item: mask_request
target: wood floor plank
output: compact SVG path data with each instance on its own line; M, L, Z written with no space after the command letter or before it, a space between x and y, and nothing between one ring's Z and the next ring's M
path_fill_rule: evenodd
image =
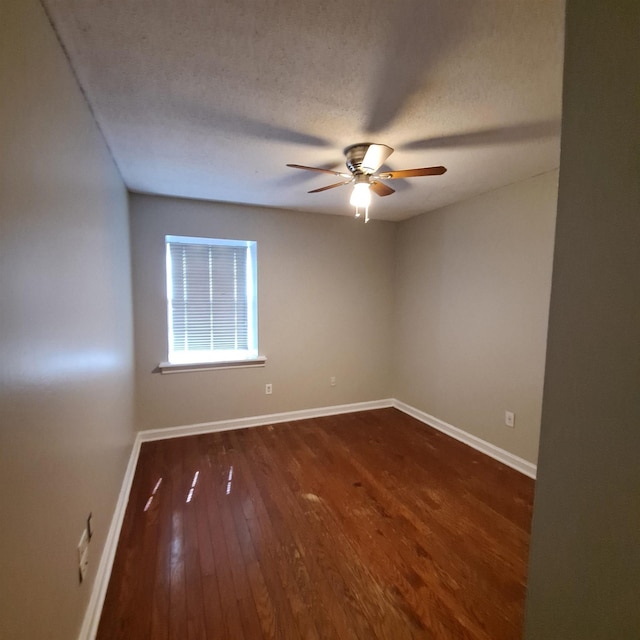
M155 468L155 473L150 479L154 483L143 509L157 509L157 520L159 531L158 543L156 553L153 590L152 595L152 611L150 637L154 640L167 640L169 635L170 589L170 563L171 529L168 525L171 521L172 503L171 455L163 446L158 446L158 456Z
M274 500L269 509L281 517L282 528L289 527L292 532L295 543L294 554L297 553L313 575L315 585L326 585L329 589L324 591L323 598L329 607L329 614L335 620L339 637L344 638L376 637L368 621L352 585L341 570L341 559L334 555L335 546L331 538L331 530L327 527L317 527L315 522L309 518L306 501L301 495L300 488L292 479L286 468L275 455L277 451L264 440L269 437L269 430L256 431L256 437L262 440L262 446L256 450L258 464L257 471L263 471L263 480L267 486L263 493L264 498ZM286 428L286 425L278 425L276 432ZM274 486L280 487L280 491L272 492ZM295 457L290 461L295 465Z
M125 638L167 640L341 639L509 640L521 637L534 481L393 409L384 409L142 444L98 632L98 640Z
M240 612L245 638L259 640L264 637L248 572L242 553L231 511L231 502L236 500L236 494L232 497L231 492L226 493L233 480L232 476L235 459L235 452L227 445L222 452L218 450L212 452L213 458L226 473L221 482L216 482L212 493L215 497L217 508L217 516L225 539L232 581ZM226 435L222 433L222 437L226 443Z
M368 562L373 566L380 568L380 578L385 582L400 608L419 629L427 629L436 637L449 636L462 638L471 637L459 623L464 611L458 610L455 618L446 616L448 591L441 578L441 573L433 570L426 572L423 580L416 572L416 565L424 561L411 549L409 553L402 554L406 540L419 540L418 531L405 520L396 515L395 498L364 489L361 482L356 482L356 486L337 486L336 490L348 493L348 499L337 503L342 510L343 519L348 522L358 548L366 552ZM341 459L337 455L334 462L325 474L334 484ZM349 455L348 459L356 476L363 477L354 457Z
M218 509L216 494L216 485L224 481L224 474L227 469L219 466L219 459L209 452L222 445L217 433L212 435L210 439L211 445L205 440L199 440L200 451L205 461L203 467L206 478L202 483L201 495L207 515L217 578L218 591L220 600L222 617L221 622L223 638L234 638L245 639L238 600L233 582L231 567L227 550L227 543ZM208 628L211 628L211 621L209 616Z
M217 451L210 452L211 456L221 464L227 472L226 478L216 484L216 492L218 513L227 542L227 548L232 566L232 574L245 629L245 636L252 638L273 637L274 618L272 605L263 584L264 582L257 564L246 526L239 526L238 520L242 523L244 517L239 505L244 496L238 496L238 484L233 472L237 466L235 451L229 442L227 434L221 434L221 438L224 443L224 461Z
M343 517L340 507L344 499L343 487L332 484L331 469L323 466L323 461L318 455L305 457L305 445L300 441L294 458L285 459L281 454L278 459L281 465L285 466L299 488L301 501L312 527L325 532L327 548L332 548L338 569L347 584L353 585L351 590L357 610L371 627L374 637L411 638L411 621L396 608L389 607L389 594L385 592L384 586L373 573L374 565L368 563L368 559L353 537L353 531ZM274 433L273 438L287 445L286 450L294 450L294 442L291 425L287 425ZM276 453L283 452L283 447L273 447Z
M184 511L183 507L188 481L184 465L184 440L180 439L174 443L175 456L174 463L170 469L171 505L170 522L165 524L171 528L171 542L169 550L169 562L168 573L170 587L169 596L169 620L168 636L169 640L182 640L186 637L187 623L186 600L186 583L184 561Z
M251 465L247 463L247 457L243 455L238 464L238 478L251 498L242 503L249 528L256 547L260 547L260 562L265 569L264 574L270 581L270 588L277 594L276 600L280 602L284 599L288 600L291 612L299 629L298 637L307 639L338 637L327 616L319 616L315 619L308 615L309 611L319 611L321 607L309 572L301 559L297 548L285 528L272 521L272 515L266 507L254 478ZM248 431L231 433L232 442L246 450L252 446L258 446L254 434Z
M193 500L198 552L198 567L200 571L200 585L202 592L202 607L204 615L202 637L218 638L225 637L225 632L223 622L224 617L221 602L218 581L218 573L212 543L212 538L209 524L208 511L202 503L207 501L206 485L210 480L209 462L207 458L202 456L199 439L192 437L189 441L192 447L191 454L198 462L196 470L199 471L199 482L192 496Z
M511 638L513 631L509 624L499 624L502 619L512 614L519 619L522 610L511 612L508 606L514 599L503 596L516 593L516 600L520 606L524 597L524 583L519 579L525 568L526 552L517 568L502 562L502 571L495 572L496 562L501 562L500 552L505 546L495 537L489 541L484 538L483 523L477 510L478 505L452 479L451 489L438 506L437 518L426 519L424 515L429 513L428 505L419 503L419 489L424 471L418 466L411 466L412 487L405 492L392 471L396 466L398 476L406 472L406 461L393 461L394 456L385 456L385 477L379 482L361 465L357 463L362 474L367 477L367 492L374 492L375 500L386 505L392 516L399 506L399 517L415 527L414 535L424 554L429 549L429 556L438 559L446 575L453 577L459 589L454 595L459 614L467 613L481 627L486 627L489 619L488 629L492 638ZM376 451L367 453L368 443L361 438L343 453L357 459L358 455L372 456L378 462ZM344 437L352 437L355 430L343 431ZM333 432L333 445L342 434ZM497 516L488 526L494 526L500 521ZM502 594L500 599L491 598L491 593ZM440 479L445 473L440 468L436 473ZM422 530L421 544L419 531L423 524L428 526ZM431 574L427 570L421 577L428 578ZM422 561L415 566L419 572ZM437 464L432 460L431 467Z
M117 618L101 620L101 633L111 638L128 638L133 634L138 638L149 638L150 632L152 609L152 601L144 595L148 590L153 588L155 557L158 539L158 512L155 505L145 511L144 507L151 492L151 471L157 464L158 449L150 446L141 457L141 471L137 485L132 491L127 511L128 526L119 546L121 561L114 569L114 579L127 587L117 592L112 592L105 601L107 606L116 606L124 612Z
M452 608L442 596L443 586L438 579L435 583L436 589L427 590L431 573L423 582L413 567L418 558L405 559L398 548L407 532L400 529L389 505L384 505L382 501L372 500L370 495L340 480L345 476L339 472L343 464L353 461L341 460L337 457L313 465L309 464L305 467L317 471L318 481L322 478L321 496L338 510L341 527L350 533L352 550L361 556L361 561L371 567L380 569L376 580L381 586L381 591L405 617L400 627L394 626L397 637L399 628L414 633L432 634L434 638L445 637L490 639L485 635L478 636L469 632L460 624L461 610L453 618L447 610ZM301 449L309 447L300 434L290 434L301 442ZM358 475L356 467L352 466L352 475ZM416 531L408 531L409 535L413 537ZM303 456L304 452L300 449L298 455ZM399 625L396 619L394 625Z
M205 561L210 560L206 551L200 554L197 515L202 488L202 473L200 456L195 438L185 438L184 460L187 481L192 480L185 490L184 499L184 557L187 612L187 640L199 640L206 637L206 629L204 606L201 557L204 556Z
M238 456L236 460L234 478L234 489L244 496L238 509L234 509L233 513L244 556L253 574L252 585L255 585L254 596L256 600L265 638L318 638L315 627L304 622L299 625L302 608L296 584L288 578L287 573L280 568L281 562L275 564L274 557L265 548L265 543L273 541L269 531L263 531L257 516L249 487L245 478L246 471L241 467L242 457ZM236 450L247 443L241 443L231 433L229 437ZM298 617L294 614L292 603L297 604ZM284 585L282 581L283 575L285 579Z

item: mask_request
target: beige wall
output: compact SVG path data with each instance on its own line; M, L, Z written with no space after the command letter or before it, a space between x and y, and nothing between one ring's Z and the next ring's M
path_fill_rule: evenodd
M121 483L132 441L132 344L126 192L41 7L35 0L2 0L0 16L0 306L0 636L9 640L32 639L68 640L77 636ZM79 587L76 547L90 510L94 515L95 535L91 543L89 581Z
M130 200L135 323L137 424L140 429L159 428L386 398L390 390L389 366L393 286L395 225L375 220L366 225L355 219L177 199L132 195ZM265 368L192 372L164 375L152 371L167 355L167 341L164 236L168 234L257 240L258 245L259 351L269 358ZM267 397L264 392L265 383L273 383L273 395ZM331 375L338 379L335 388L328 385Z
M398 224L372 221L367 227L352 219L139 195L130 196L135 311L137 426L144 430L391 397L399 399L534 463L537 458L558 172L552 172ZM164 238L167 234L258 239L260 350L269 358L265 369L206 371L166 375L152 372L166 357ZM516 412L516 429L504 427L504 410ZM264 396L264 383L274 383L274 396ZM327 384L331 375L339 381L334 389Z
M629 0L615 3L567 1L563 126L558 211L538 475L533 524L525 637L529 640L615 640L640 638L640 353L640 54L640 2Z
M535 464L538 444L557 188L557 172L542 175L400 223L397 250L396 307L394 334L394 397ZM507 428L504 422L505 409L516 413L516 429Z

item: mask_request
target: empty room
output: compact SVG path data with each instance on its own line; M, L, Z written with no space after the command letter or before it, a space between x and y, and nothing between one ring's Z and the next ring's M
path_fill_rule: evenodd
M228 0L1 0L0 28L0 636L3 640L216 639L314 639L625 640L640 637L640 464L640 302L639 5L636 1L525 0L346 2Z

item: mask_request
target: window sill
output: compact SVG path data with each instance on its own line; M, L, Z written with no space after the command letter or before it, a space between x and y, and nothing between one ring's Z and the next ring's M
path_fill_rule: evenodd
M190 363L180 363L180 364L164 362L159 364L155 371L164 374L168 374L198 371L214 370L264 367L267 359L266 356L260 356L247 360L224 361L214 362Z

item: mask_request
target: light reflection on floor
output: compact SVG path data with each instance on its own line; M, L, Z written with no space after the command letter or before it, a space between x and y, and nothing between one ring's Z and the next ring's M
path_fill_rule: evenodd
M226 495L230 495L231 491L232 482L233 474L233 465L231 465L229 471L227 480Z
M187 503L191 502L198 480L199 475L199 471L196 471L189 491L186 500Z
M152 503L155 496L159 489L162 482L162 477L160 477L157 482L153 490L146 503L144 508L144 512L148 511Z

